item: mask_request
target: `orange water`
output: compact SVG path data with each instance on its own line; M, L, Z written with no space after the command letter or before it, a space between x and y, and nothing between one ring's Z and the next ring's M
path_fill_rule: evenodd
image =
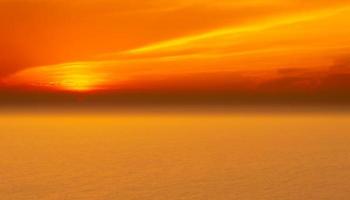
M150 114L140 115L48 115L1 115L0 123L0 200L7 200L164 200L208 200L227 200L231 199L250 200L272 200L281 199L286 200L335 199L350 199L350 115L297 114L253 115L236 115L232 114L214 115L177 114L161 115Z

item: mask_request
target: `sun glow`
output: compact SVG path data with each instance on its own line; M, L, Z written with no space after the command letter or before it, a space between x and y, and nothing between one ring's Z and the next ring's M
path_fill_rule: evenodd
M96 85L98 85L99 81L99 79L95 77L91 74L72 74L62 77L62 79L59 83L61 88L66 90L79 91L88 91L96 89Z
M55 79L53 85L63 90L74 91L90 91L99 89L105 81L105 76L97 71L94 66L82 63L75 63L62 66L61 69L56 72L53 78Z
M107 81L106 74L99 72L98 67L91 63L68 63L66 64L50 66L46 66L34 68L22 71L9 78L8 81L9 83L18 84L26 84L31 83L31 85L60 90L83 92L91 91L101 89Z

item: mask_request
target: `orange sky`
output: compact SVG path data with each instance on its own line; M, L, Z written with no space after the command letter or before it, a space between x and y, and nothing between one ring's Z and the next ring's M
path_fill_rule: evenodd
M307 1L297 0L175 0L132 0L128 1L114 0L26 0L0 0L0 84L7 86L33 87L75 91L85 91L97 89L145 89L150 90L159 89L168 91L177 90L275 90L291 91L298 90L317 90L327 88L343 90L350 89L350 0L311 0Z

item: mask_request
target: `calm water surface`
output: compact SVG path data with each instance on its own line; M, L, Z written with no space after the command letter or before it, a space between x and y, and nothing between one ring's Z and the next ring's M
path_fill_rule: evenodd
M231 199L248 200L274 200L278 199L289 200L346 200L350 199L350 115L303 114L245 115L232 114L214 115L175 114L161 115L62 115L18 115L0 115L0 200L7 200L182 200L227 200Z

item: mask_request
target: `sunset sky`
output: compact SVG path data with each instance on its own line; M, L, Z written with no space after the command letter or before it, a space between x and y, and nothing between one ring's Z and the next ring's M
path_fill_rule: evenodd
M101 90L113 93L120 91L140 91L144 93L158 91L170 93L189 91L194 95L198 93L208 93L220 91L228 95L247 92L259 94L273 92L278 95L295 93L332 94L347 94L350 88L350 2L346 0L311 0L307 1L297 0L172 0L132 0L128 1L116 0L0 0L0 77L1 91L12 92L27 90L39 90L44 97L46 92L71 92L75 93L97 91Z

